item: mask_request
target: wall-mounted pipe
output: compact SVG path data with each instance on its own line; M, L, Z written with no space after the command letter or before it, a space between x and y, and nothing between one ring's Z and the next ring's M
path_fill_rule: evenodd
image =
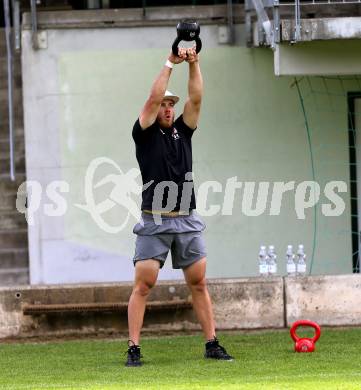
M234 42L234 33L233 14L233 1L231 0L227 0L227 15L229 34L229 44L233 44Z
M21 47L20 30L20 0L12 0L13 15L13 19L14 39L14 46L16 51L19 51Z
M15 174L14 151L14 121L13 98L13 60L11 40L11 30L10 11L10 7L9 0L4 0L4 8L5 30L6 45L7 55L7 71L8 93L8 105L9 127L9 138L10 160L10 177L12 181L15 181Z
M32 30L32 41L34 51L39 49L38 36L37 19L36 0L31 0L31 10Z
M295 25L294 38L294 42L296 42L300 40L301 35L300 31L301 29L301 25L300 18L301 20L300 9L300 2L299 0L295 0Z

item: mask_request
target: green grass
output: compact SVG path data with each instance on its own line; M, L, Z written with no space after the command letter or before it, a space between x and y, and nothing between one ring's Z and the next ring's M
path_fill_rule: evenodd
M220 341L236 359L232 362L218 361L208 361L203 358L203 341L201 336L146 338L142 339L142 352L144 356L144 366L139 368L124 368L126 342L117 340L73 341L47 343L1 344L0 349L0 389L124 389L288 389L328 389L361 389L361 356L360 351L361 329L354 328L345 330L323 329L322 335L316 346L316 352L305 354L293 353L293 343L287 331L259 333L219 334Z

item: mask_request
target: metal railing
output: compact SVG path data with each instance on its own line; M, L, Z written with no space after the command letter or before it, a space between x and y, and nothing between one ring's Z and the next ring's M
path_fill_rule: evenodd
M299 1L289 2L282 2L281 5L286 6L293 6L297 2L301 5L331 5L350 4L354 4L361 3L361 0L297 0Z
M259 42L264 45L274 48L276 44L280 42L280 19L281 9L288 7L291 11L293 7L294 28L291 43L296 43L300 41L301 37L301 23L302 7L332 6L336 5L340 6L345 5L352 5L361 4L361 0L297 0L293 1L267 0L245 0L245 22L247 34L247 41L250 47L252 44L252 16L255 12L257 19L257 26ZM269 14L272 14L273 19L270 19ZM267 12L268 9L272 12Z

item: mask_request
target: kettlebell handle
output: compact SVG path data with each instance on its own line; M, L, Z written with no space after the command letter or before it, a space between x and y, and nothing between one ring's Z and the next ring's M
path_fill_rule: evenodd
M178 23L177 28L177 36L172 45L172 51L175 56L178 56L178 46L181 41L195 41L196 45L196 52L197 54L201 51L202 47L202 42L199 36L200 32L200 27L198 22L190 20L185 20Z
M294 322L290 330L290 332L292 339L296 342L301 339L297 334L296 331L298 327L303 326L309 326L313 328L314 328L315 332L314 338L310 338L310 340L314 343L320 338L321 332L320 326L315 322L308 320L299 320L295 322Z

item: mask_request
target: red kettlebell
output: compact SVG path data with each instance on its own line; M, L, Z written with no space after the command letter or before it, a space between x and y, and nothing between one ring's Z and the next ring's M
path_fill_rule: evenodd
M291 337L295 342L295 352L313 352L315 349L315 345L316 341L320 338L321 332L320 326L316 323L312 321L308 320L299 320L294 322L290 330ZM301 326L309 326L314 328L315 334L313 338L300 338L296 333L297 328Z

